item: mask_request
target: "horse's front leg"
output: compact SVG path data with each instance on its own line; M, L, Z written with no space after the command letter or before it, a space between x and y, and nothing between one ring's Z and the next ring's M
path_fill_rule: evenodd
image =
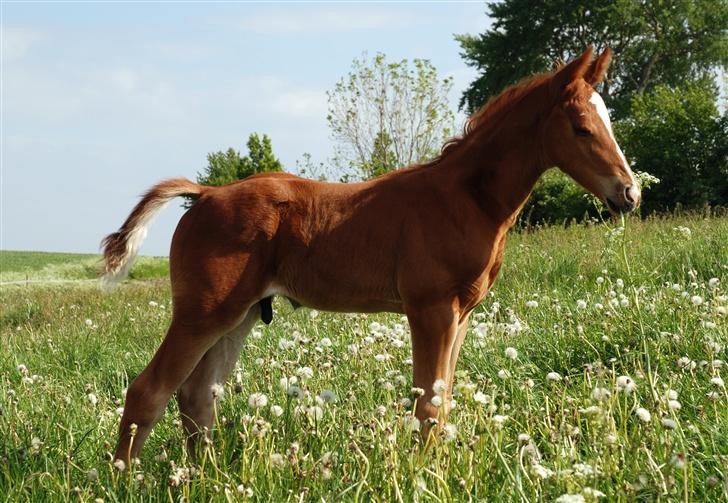
M451 374L455 370L450 368L451 355L458 333L459 316L456 299L448 299L441 302L425 306L406 306L405 310L410 324L413 350L413 379L415 387L424 390L424 395L418 398L415 411L416 417L426 423L422 425L427 432L427 420L446 418L450 405L448 388Z

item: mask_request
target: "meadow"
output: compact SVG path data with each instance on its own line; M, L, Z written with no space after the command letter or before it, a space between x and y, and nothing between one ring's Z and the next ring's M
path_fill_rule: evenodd
M142 259L127 282L111 293L101 292L91 280L99 257L39 255L0 251L0 500L6 501L596 501L728 501L728 302L728 218L707 214L671 218L538 229L510 235L503 269L493 291L472 316L472 325L461 354L454 393L455 407L436 438L423 439L411 408L418 395L412 388L409 334L406 320L398 315L333 314L293 308L277 299L272 325L259 324L247 340L235 371L217 393L217 423L196 464L187 458L176 404L172 401L146 445L140 462L120 470L111 458L126 386L150 359L169 323L171 307L165 259Z

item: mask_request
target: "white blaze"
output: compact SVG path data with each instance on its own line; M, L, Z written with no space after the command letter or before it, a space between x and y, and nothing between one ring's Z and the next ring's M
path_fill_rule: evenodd
M598 114L605 126L610 136L623 163L625 170L630 177L632 185L636 185L636 183L631 169L625 157L614 136L611 124L611 122L606 105L600 95L595 90L591 96L589 102L595 106Z

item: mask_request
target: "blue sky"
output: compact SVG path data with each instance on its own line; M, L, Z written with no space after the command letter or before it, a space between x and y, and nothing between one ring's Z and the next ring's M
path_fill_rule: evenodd
M454 77L453 108L476 73L464 64L452 34L480 33L488 26L484 2L423 3L2 3L2 175L0 219L0 249L95 252L102 237L118 228L143 191L162 178L178 176L193 178L205 165L206 153L231 147L242 150L250 132L270 134L275 152L290 172L306 151L318 162L331 157L334 149L326 124L326 92L349 71L353 58L382 51L391 59L429 58L441 73ZM158 216L140 253L166 256L173 230L182 213L177 200Z

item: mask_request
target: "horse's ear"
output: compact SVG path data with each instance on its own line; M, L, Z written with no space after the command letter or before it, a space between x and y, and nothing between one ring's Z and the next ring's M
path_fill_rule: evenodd
M583 54L558 70L553 76L551 82L551 88L553 92L560 95L561 91L569 84L575 80L584 76L590 64L593 52L593 47L590 46L585 50Z
M602 53L589 67L584 76L584 78L589 84L593 86L603 80L605 76L612 58L612 52L610 48L606 48Z

